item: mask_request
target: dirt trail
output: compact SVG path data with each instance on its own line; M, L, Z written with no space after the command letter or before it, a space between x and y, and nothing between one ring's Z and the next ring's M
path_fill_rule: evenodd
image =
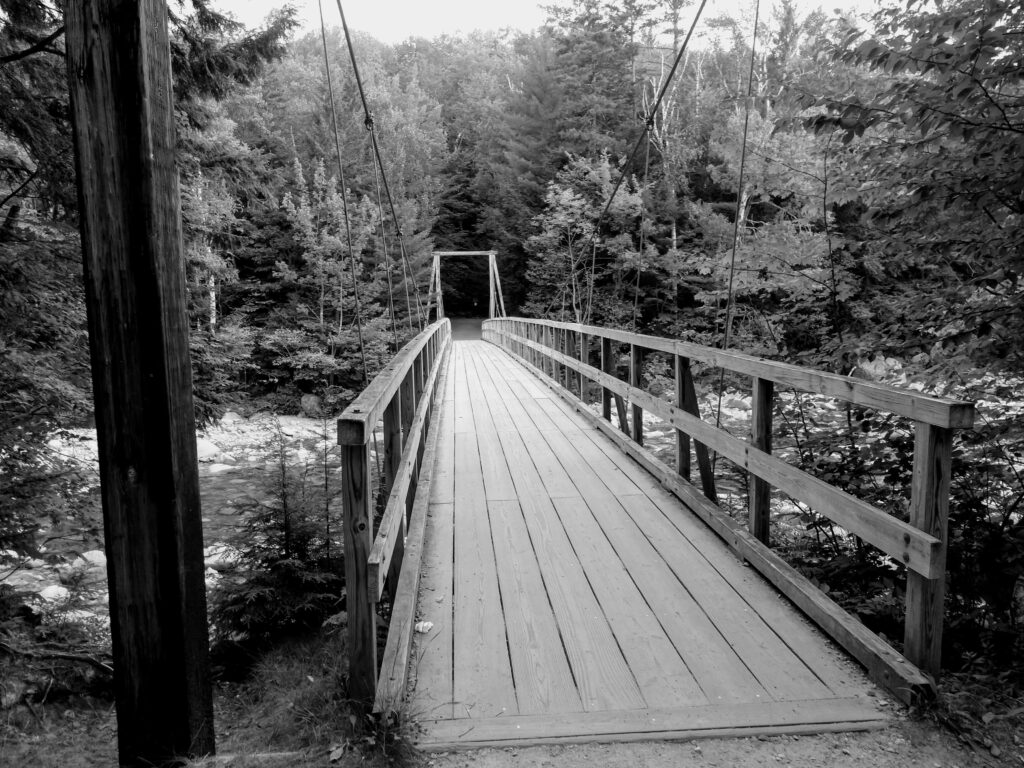
M1024 765L1024 760L1018 755L1004 755L1002 763L988 754L968 749L930 722L910 720L902 717L887 729L858 733L692 740L681 742L649 742L545 746L516 749L488 749L458 753L443 753L425 756L425 764L434 768L583 768L674 768L678 766L704 766L719 768L761 768L766 765L787 768L965 768L979 766Z

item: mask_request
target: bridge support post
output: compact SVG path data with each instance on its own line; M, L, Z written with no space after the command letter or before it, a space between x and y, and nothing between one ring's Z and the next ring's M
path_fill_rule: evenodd
M690 438L688 434L676 428L676 465L677 473L687 481L691 478L690 444ZM676 406L681 409L685 410L686 396L685 379L690 374L689 367L689 359L680 355L674 355L674 363Z
M384 459L383 466L385 475L383 479L381 492L382 498L387 498L390 494L399 473L403 451L403 438L402 429L403 411L401 403L401 394L391 401L385 410L383 422L384 434ZM406 524L404 515L395 542L394 552L389 569L388 580L389 586L393 595L401 568L404 551L404 543Z
M65 9L68 82L80 208L80 226L98 444L116 700L118 762L122 766L176 765L181 758L213 754L215 743L208 657L207 608L185 285L167 11L164 0L79 0L61 4Z
M637 388L641 388L643 353L642 349L634 344L630 344L630 385ZM631 404L632 419L631 430L631 438L639 445L643 445L643 411L641 407L635 404Z
M751 445L767 453L772 452L772 418L774 383L770 380L755 377L753 381L751 432ZM770 542L770 495L771 487L768 482L750 472L749 477L748 527L751 534L767 546Z
M348 693L353 701L370 704L375 696L377 669L375 609L372 601L368 567L368 559L372 543L370 454L368 442L354 445L342 445L344 545L346 587L347 598L349 670Z
M613 375L614 373L612 358L611 341L608 337L601 336L600 343L601 370L608 375ZM612 393L610 389L602 386L602 418L611 423L611 411Z
M907 578L904 654L911 662L937 679L941 668L942 633L944 610L946 549L948 540L947 525L952 449L952 430L917 421L915 429L915 443L909 523L940 540L939 576L932 580L908 569Z

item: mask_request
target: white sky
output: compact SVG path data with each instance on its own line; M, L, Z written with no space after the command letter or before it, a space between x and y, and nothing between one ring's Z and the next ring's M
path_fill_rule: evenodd
M385 43L401 42L412 36L432 38L444 33L452 34L477 30L495 30L507 27L528 31L541 25L546 15L535 0L342 0L350 29L365 32ZM233 14L237 19L250 26L258 26L272 9L282 6L288 0L217 0L215 7ZM798 0L798 7L806 11L820 6L830 13L834 7L841 7L846 13L872 9L878 0ZM704 13L705 18L727 14L752 15L755 0L709 0ZM291 0L298 10L303 31L319 27L319 18L316 0ZM323 0L324 16L329 27L341 25L336 0ZM767 13L771 0L762 0L762 15ZM544 5L555 4L555 0L542 0Z
M432 38L444 33L470 32L477 29L492 30L508 27L525 30L533 29L543 23L545 15L536 2L517 0L347 0L343 5L349 29L365 32L384 43L397 43L414 36ZM282 6L288 0L220 0L214 4L219 9L231 12L239 20L249 25L258 25L272 9ZM317 0L291 0L298 10L298 17L304 31L319 26ZM323 0L324 17L328 27L341 26L336 0Z

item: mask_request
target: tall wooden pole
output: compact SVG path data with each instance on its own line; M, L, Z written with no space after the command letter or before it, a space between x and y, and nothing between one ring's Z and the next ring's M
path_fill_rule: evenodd
M179 197L166 3L162 0L68 0L66 7L66 49L76 154L86 294L101 477L115 674L119 759L121 766L165 765L180 757L211 754L214 748L201 523Z

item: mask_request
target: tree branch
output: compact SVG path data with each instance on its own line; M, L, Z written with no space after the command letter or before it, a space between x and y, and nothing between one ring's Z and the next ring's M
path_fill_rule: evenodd
M11 63L35 54L41 52L47 52L56 55L64 55L55 49L48 48L50 44L64 33L64 26L61 26L48 36L40 40L30 47L20 51L0 57L0 65Z

